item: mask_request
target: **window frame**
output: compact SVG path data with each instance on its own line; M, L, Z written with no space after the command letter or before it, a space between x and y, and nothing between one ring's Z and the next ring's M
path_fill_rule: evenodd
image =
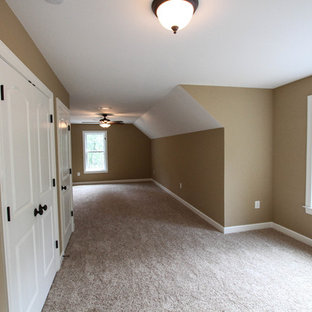
M312 215L312 95L310 95L307 99L307 134L306 155L306 183L305 202L305 206L303 206L305 209L306 213Z
M107 138L107 131L105 130L98 130L100 131L94 130L87 130L83 131L82 139L83 147L83 166L84 174L93 174L104 173L108 173L108 157ZM106 167L102 170L92 171L87 171L86 169L87 161L87 157L86 157L88 152L86 149L86 138L87 134L91 134L89 133L95 134L99 134L103 135L104 143L104 151L99 151L99 153L104 153L104 167Z

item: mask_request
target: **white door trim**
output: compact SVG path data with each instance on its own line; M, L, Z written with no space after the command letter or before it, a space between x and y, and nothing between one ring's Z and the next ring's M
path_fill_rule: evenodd
M6 63L12 67L23 76L28 80L32 82L35 86L49 98L53 98L53 93L48 89L46 85L42 83L36 75L17 57L0 39L0 58L4 60Z
M49 101L49 108L50 114L54 115L54 100L53 93L48 89L46 85L42 83L38 77L34 74L31 71L0 39L0 58L10 66L27 80L31 82L35 87L48 97ZM5 207L1 204L2 213L3 235L5 259L5 269L7 285L8 300L9 308L11 303L14 298L14 289L11 289L8 266L9 262L8 255L9 250L7 230L8 223L6 217L7 212L5 211ZM59 240L58 213L57 190L56 186L53 191L53 204L55 208L53 212L54 216L54 226L55 240ZM56 179L56 166L55 143L55 132L54 123L52 123L50 128L52 154L52 169L53 175ZM0 187L1 185L1 181L3 177L3 151L4 150L0 149ZM60 266L61 260L61 255L58 255L58 261ZM4 146L0 134L0 146Z

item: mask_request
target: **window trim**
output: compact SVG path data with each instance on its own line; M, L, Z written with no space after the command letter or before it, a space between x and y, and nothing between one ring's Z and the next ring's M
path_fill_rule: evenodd
M309 95L307 101L307 134L306 155L306 183L305 202L305 206L303 206L305 209L306 213L312 215L312 95Z
M107 138L107 131L103 130L98 131L94 130L86 130L84 131L83 132L82 138L83 148L83 170L84 174L93 174L104 173L108 173L108 157ZM104 134L104 158L105 164L106 169L98 171L87 171L86 168L86 145L85 147L86 141L86 135L89 133L97 134L96 133Z

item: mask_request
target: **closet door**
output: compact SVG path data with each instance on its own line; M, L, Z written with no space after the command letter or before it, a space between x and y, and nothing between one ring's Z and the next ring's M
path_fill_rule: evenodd
M31 312L40 311L43 305L56 271L56 262L53 231L54 225L51 215L53 210L52 190L50 137L48 134L50 126L48 117L49 103L43 94L12 68L0 59L0 84L4 86L4 100L0 102L1 172L1 183L2 209L4 220L6 259L10 311Z
M53 204L53 177L52 148L52 134L51 130L49 99L37 89L33 87L34 97L34 106L36 107L36 111L34 127L35 127L34 131L36 135L35 140L37 169L39 178L37 186L38 206L38 210L41 207L43 214L38 216L37 221L39 224L39 232L41 236L40 245L38 249L39 257L42 261L40 267L42 271L41 274L42 278L41 283L41 291L44 296L44 301L52 283L56 272L57 254L58 251L55 246L54 219L54 213L56 209Z
M72 189L71 166L71 137L70 131L71 127L70 120L70 112L58 98L56 101L57 105L57 121L58 143L58 153L59 175L60 199L61 220L62 230L62 250L64 253L68 243L71 235L73 231L74 225L72 210Z

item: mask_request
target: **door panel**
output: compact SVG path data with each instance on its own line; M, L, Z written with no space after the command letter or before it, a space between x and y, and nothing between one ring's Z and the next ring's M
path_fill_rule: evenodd
M49 112L52 108L47 97L32 85L11 67L0 59L0 84L4 84L5 97L0 106L0 167L3 179L1 179L2 215L6 219L6 209L10 206L11 216L10 223L5 219L4 223L7 273L10 312L36 312L41 310L57 269L57 261L54 242L54 221L53 217L55 209L53 198L52 175L53 170L51 141L52 126L49 122ZM39 204L47 205L48 209L41 215L34 216L34 210L39 208Z
M63 234L64 243L64 247L66 247L70 238L72 231L72 225L71 206L71 199L72 201L71 194L71 190L67 190L64 192L63 190L62 199L62 207L64 207L63 212L63 221L64 219L63 226L63 230L64 236Z
M31 154L30 146L27 142L31 141L31 134L29 124L29 119L23 116L29 116L29 109L30 105L29 100L31 98L30 94L30 90L28 87L28 94L23 93L20 87L13 87L7 89L8 104L6 108L6 115L7 119L6 121L8 125L7 132L8 133L7 142L10 149L9 153L13 160L10 164L11 186L10 184L15 203L12 209L12 213L16 213L26 207L33 204L33 178L31 173L33 165ZM19 125L19 127L12 127L15 123ZM20 113L16 116L17 110Z
M55 267L57 252L55 247L53 219L53 205L52 166L51 147L52 143L50 118L49 99L42 93L38 89L33 89L36 106L36 142L35 146L37 147L36 152L37 158L39 179L38 182L38 201L40 206L46 206L46 209L43 214L38 220L41 236L41 243L38 251L42 260L42 275L41 288L43 293L47 294L49 290L55 274Z
M50 147L51 143L50 132L50 126L49 119L50 115L49 110L48 99L42 94L37 94L40 101L38 105L37 116L37 127L39 150L38 148L39 169L40 175L39 173L40 181L39 183L40 187L40 195L50 191L52 187L51 183L52 179L51 156L50 158L51 152ZM48 162L49 166L46 165Z
M28 312L32 307L33 303L38 295L38 291L39 287L38 282L38 274L36 269L37 265L35 231L33 226L27 234L20 240L16 247L17 261L18 288L18 295L20 299L20 310L23 311L23 309Z
M70 173L71 163L71 154L70 125L70 113L68 109L57 98L57 114L58 136L58 148L59 170L59 181L60 187L66 186L66 189L61 190L60 196L61 212L62 234L62 248L64 252L65 250L73 230L73 216L71 215L72 209L72 178Z
M9 295L12 296L15 291L15 300L10 296L10 311L34 311L40 299L38 288L39 282L41 278L38 266L39 261L37 251L40 238L40 233L33 213L37 203L37 197L35 193L35 187L37 182L36 163L34 152L34 140L35 134L32 120L35 107L32 100L33 95L31 85L0 59L0 80L5 82L6 100L0 105L1 112L2 160L5 165L5 178L1 185L3 197L3 203L11 208L11 222L6 226L9 249L8 259L10 259L8 271L9 271Z
M43 248L43 257L44 275L46 276L48 275L54 260L55 255L54 254L54 245L53 220L52 207L49 207L46 213L43 215L42 222L41 227L42 225L43 240L42 238Z

